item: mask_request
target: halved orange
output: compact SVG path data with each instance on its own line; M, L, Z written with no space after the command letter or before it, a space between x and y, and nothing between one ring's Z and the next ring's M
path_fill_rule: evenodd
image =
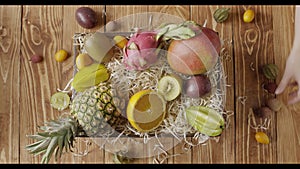
M127 108L127 116L128 120L132 126L133 127L137 130L141 132L148 132L153 130L160 126L160 125L165 117L166 111L166 102L163 97L158 93L149 89L150 90L142 90L134 94L130 99Z

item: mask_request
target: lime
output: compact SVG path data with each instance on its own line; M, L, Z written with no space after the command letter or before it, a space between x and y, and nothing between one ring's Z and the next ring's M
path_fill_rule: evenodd
M165 116L166 112L166 104L164 98L159 94L154 91L150 90L141 90L133 95L130 99L127 108L127 116L128 120L133 127L137 130L141 132L147 132L151 131L160 126Z
M52 107L58 110L63 110L67 108L69 106L70 102L70 98L68 94L63 92L58 92L56 93L51 96L50 103Z

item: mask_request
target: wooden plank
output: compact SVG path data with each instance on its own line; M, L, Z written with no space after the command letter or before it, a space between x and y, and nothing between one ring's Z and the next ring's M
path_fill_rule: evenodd
M0 5L0 58L0 90L1 94L0 105L0 127L5 130L1 130L0 139L0 163L19 163L19 153L20 151L18 146L20 142L19 137L19 125L20 111L19 102L21 101L20 96L21 81L20 78L20 61L21 59L20 54L21 42L20 44L21 36L21 6L4 6Z
M95 32L102 29L104 22L102 15L104 9L104 5L71 5L69 6L63 6L63 29L61 30L63 34L62 39L62 43L60 47L66 50L70 53L70 58L69 58L60 64L62 72L61 71L62 77L58 87L63 90L73 76L74 61L76 57L73 51L73 40L72 38L75 33L90 33ZM83 156L80 156L69 153L64 156L61 160L62 163L93 163L97 162L99 163L103 163L104 156L104 152L98 148L97 149L97 144L93 143L93 139L87 139L79 138L75 145L76 149L80 149L82 150L86 149L86 142L90 142L92 150L87 154ZM97 15L98 21L96 27L90 29L86 29L80 26L77 22L75 18L75 14L77 9L82 6L89 7L95 11Z
M53 78L57 80L55 81L49 82L50 78L45 81L41 81L41 86L45 86L48 87L47 96L44 98L40 96L34 96L37 98L39 97L43 100L48 100L47 108L42 110L47 110L52 111L56 116L51 116L51 114L46 114L48 115L43 117L47 119L47 120L55 118L62 113L52 109L49 105L49 100L52 94L56 93L58 88L63 89L72 77L73 75L74 56L73 51L73 42L72 38L75 32L93 32L99 29L103 24L103 20L100 19L98 24L95 28L87 30L79 26L75 19L75 11L80 6L68 6L64 7L60 6L50 6L46 7L42 6L38 7L29 6L24 10L24 14L26 22L23 24L29 24L25 26L24 35L27 43L31 43L31 41L34 37L32 29L39 31L37 36L41 36L40 34L46 34L48 35L43 35L48 41L40 45L35 45L25 44L26 48L24 53L29 53L28 49L33 49L33 53L39 50L43 50L39 52L45 54L45 59L44 63L48 69L48 74L53 74L57 76ZM72 153L65 153L63 157L59 161L55 162L53 160L49 163L88 163L94 161L94 157L98 157L99 160L103 157L93 156L89 157L87 156L83 159L76 158ZM55 52L60 49L65 49L69 54L69 58L65 61L61 63L56 62L53 57ZM103 6L89 6L95 10L99 19L102 14ZM36 18L32 18L35 16L28 16L32 11L37 13L44 14L48 14L54 18L44 18L47 16L39 16ZM85 146L83 142L79 140L75 146L76 148L80 149ZM38 21L40 17L42 22L37 25L31 22ZM46 8L46 13L41 13L41 10L45 10L42 8ZM55 23L51 26L44 26L52 23L53 22ZM43 120L39 120L42 121L35 125L41 125ZM50 50L48 47L49 45L53 47ZM97 153L97 155L103 155L103 153ZM39 30L44 30L47 32L42 32ZM36 104L36 106L40 106L40 104ZM26 34L29 30L30 33ZM32 81L30 78L28 81ZM46 88L44 88L44 89L46 93Z
M146 161L149 157L148 146L146 146L150 143L144 144L144 139L139 137L133 138L125 137L121 136L123 137L117 139L116 141L116 138L111 138L107 140L105 146L104 144L105 154L105 164L113 164L117 163L114 160L114 155L120 153L124 153L125 158L126 158L130 159L129 163L132 164L142 164L148 162Z
M21 79L22 85L20 93L20 97L22 98L22 102L20 102L20 125L20 139L23 140L20 144L20 163L39 163L41 159L41 156L34 156L28 153L24 148L27 145L34 141L26 137L26 135L37 133L37 127L44 124L44 122L52 119L56 119L61 113L50 106L50 96L57 91L55 90L60 86L62 78L62 68L60 63L56 62L53 56L62 46L63 27L62 6L23 6L22 30L22 44L21 53L22 57L21 64ZM28 61L32 54L37 54L45 57L42 63L34 64ZM54 164L54 158L49 162Z
M249 109L259 107L265 104L264 99L269 95L262 89L262 85L266 80L260 72L261 66L266 63L274 62L274 50L272 45L273 41L272 8L271 6L239 6L233 10L235 14L233 18L234 25L233 32L235 46L234 47L235 84L236 88L235 94L236 104L236 163L271 163L276 162L277 158L275 153L276 151L276 140L272 139L270 144L264 145L257 143L254 136L257 130L253 129L249 126L248 119ZM246 9L253 9L255 12L255 19L250 23L243 22L242 18L243 14ZM270 127L266 132L270 138L276 138L276 133L274 123L274 115L272 115ZM258 123L262 123L262 119L256 119Z
M290 105L278 112L277 113L277 119L276 123L277 131L277 151L276 153L278 157L277 163L295 163L299 162L300 158L300 131L298 125L300 121L299 110L300 112L300 103L296 103L298 104ZM273 27L274 37L273 42L274 50L275 64L279 66L280 70L278 78L276 79L278 84L279 84L284 72L286 61L288 57L293 44L294 35L295 31L294 25L295 21L295 6L283 6L279 7L273 7L272 13L273 15ZM284 93L276 97L281 100L286 104L288 97L288 93L292 90L288 87L284 92Z
M181 23L182 21L189 20L190 18L190 6L186 5L152 5L148 7L148 11L151 12L155 13L153 16L152 26L158 26L163 23L169 23L167 22L177 23ZM191 151L183 152L182 150L184 143L182 140L179 144L174 137L173 142L173 146L174 148L167 151L167 152L170 157L168 157L162 162L165 164L171 164L176 163L174 164L186 163L190 163L191 161ZM172 155L177 155L175 156Z
M107 5L106 8L106 24L110 21L116 21L116 22L119 26L119 28L114 30L115 32L130 31L134 28L140 28L145 26L148 24L148 20L145 20L145 19L147 15L147 6L145 5Z
M190 18L190 6L188 5L152 5L148 7L148 11L152 13L153 13L152 25L153 27L157 27L161 25L163 23L180 23L186 20L189 20Z
M220 57L224 70L224 76L227 86L225 87L226 91L225 104L225 110L229 115L233 113L235 109L233 99L234 101L234 80L233 51L232 36L233 17L234 13L232 13L234 6L216 6L218 5L210 6L191 6L191 19L198 23L202 25L206 22L206 26L218 32L220 37L224 42L223 48L220 53ZM210 140L210 141L193 149L193 163L234 163L234 136L235 132L234 129L235 125L234 120L234 116L228 116L228 124L226 129L220 137L218 142ZM231 8L228 19L222 23L218 23L214 20L213 15L215 10L222 7L226 7Z
M294 6L232 6L232 10L227 21L221 24L215 23L211 15L218 6L115 6L111 5L106 7L107 21L120 18L129 14L148 11L169 13L187 19L195 20L201 24L207 19L207 26L217 30L227 46L226 51L230 57L222 60L227 79L226 98L226 110L236 110L228 127L217 142L210 140L207 144L195 147L187 154L167 159L164 163L294 163L300 161L300 138L298 126L300 105L287 106L288 111L279 112L271 118L270 128L266 131L272 142L268 145L257 144L254 138L255 130L248 126L248 112L250 107L256 107L264 104L264 98L270 96L262 90L261 85L265 79L258 72L259 66L268 62L275 62L280 68L279 77L282 77L286 60L292 45L294 30L293 26L294 20ZM74 32L97 31L103 22L95 29L87 30L80 27L73 18L75 10L78 6L23 6L23 14L21 6L0 6L0 23L6 30L1 27L0 31L1 41L0 52L1 56L0 65L1 71L0 90L6 97L0 101L1 126L9 130L2 132L0 140L0 163L39 163L41 158L29 154L24 148L27 144L33 142L25 135L36 133L38 125L42 125L44 121L55 118L61 113L51 108L49 100L51 95L59 88L64 88L68 81L72 77L73 65L72 41L71 37ZM71 153L64 154L62 159L57 162L51 161L51 163L112 163L111 153L105 151L97 146L95 142L91 142L89 154L78 158ZM55 51L61 48L70 51L71 57L61 64L52 59ZM243 23L242 16L244 9L250 7L255 10L256 17L253 23ZM45 56L43 63L33 64L27 60L34 52ZM85 150L88 138L79 138L75 146L81 151ZM153 157L136 159L133 163L153 163ZM182 144L167 152L174 154L182 151ZM289 89L283 94L277 97L286 103ZM104 6L90 6L100 14ZM128 23L126 30L143 22ZM246 104L242 104L241 96L247 96ZM249 66L253 61L254 72ZM236 47L229 45L232 39ZM148 21L145 20L142 25L147 25ZM19 102L20 98L20 105L11 103ZM21 56L17 55L21 49ZM281 78L276 78L278 83ZM7 35L3 36L6 31Z
M118 28L113 31L116 32L126 32L130 31L134 28L140 27L144 27L149 22L144 19L147 14L144 13L147 12L147 6L139 5L106 5L106 19L105 23L107 23L111 21L115 21L119 26ZM104 163L109 164L113 164L113 153L116 153L107 151L110 149L107 145L106 147ZM137 164L142 163L146 163L147 159L148 158L135 158L129 163ZM138 150L143 152L145 148L146 150L146 146L142 148L144 149L142 150ZM145 14L140 14L143 13Z

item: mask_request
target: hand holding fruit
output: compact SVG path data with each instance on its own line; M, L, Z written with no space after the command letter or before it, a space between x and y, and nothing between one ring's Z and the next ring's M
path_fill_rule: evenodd
M300 101L300 91L299 87L300 81L300 73L299 75L300 69L299 65L300 61L300 53L299 51L297 55L295 52L291 52L291 53L288 58L286 63L286 67L281 81L278 86L275 92L275 94L281 94L285 89L288 85L292 87L298 85L298 90L296 91L292 91L290 94L290 98L288 102L288 104L293 104ZM296 80L295 81L290 83L291 78L292 79Z
M291 93L290 94L291 98L289 99L288 104L293 104L300 101L300 88L299 90L300 84L300 73L299 75L300 69L299 65L300 61L300 45L299 47L300 41L300 32L298 31L300 27L300 6L296 6L295 15L295 35L292 49L287 60L285 70L282 79L275 92L275 94L279 94L283 92L284 90L288 85L291 79L292 79L296 80L289 85L293 86L297 86L298 84L298 90Z

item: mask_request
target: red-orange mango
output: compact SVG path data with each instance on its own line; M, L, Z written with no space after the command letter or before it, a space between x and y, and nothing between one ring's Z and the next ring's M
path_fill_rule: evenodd
M167 59L169 64L172 69L180 73L189 75L193 75L202 74L214 67L218 60L219 53L221 48L221 44L220 39L218 33L213 30L209 28L203 27L199 27L200 31L193 37L189 39L183 40L172 40L168 49Z

